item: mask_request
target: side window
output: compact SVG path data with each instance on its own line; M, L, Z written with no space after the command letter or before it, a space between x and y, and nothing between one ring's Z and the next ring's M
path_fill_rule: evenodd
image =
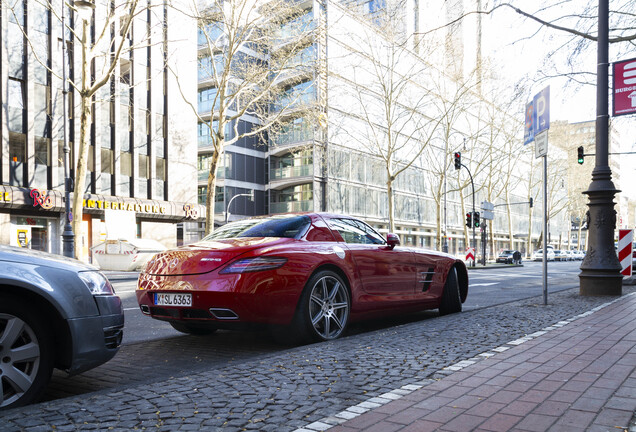
M385 242L381 236L370 227L363 222L351 219L329 219L329 225L332 230L338 231L346 243L361 244L384 244Z

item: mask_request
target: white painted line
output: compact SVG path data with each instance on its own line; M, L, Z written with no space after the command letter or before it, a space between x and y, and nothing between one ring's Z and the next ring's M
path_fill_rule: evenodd
M485 283L469 284L469 287L486 286L490 286L499 284L499 282L496 282L492 283Z

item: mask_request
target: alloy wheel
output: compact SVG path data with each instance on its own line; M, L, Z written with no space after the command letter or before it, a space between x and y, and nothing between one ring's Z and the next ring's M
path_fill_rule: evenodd
M349 301L349 297L347 289L341 281L334 276L328 275L319 279L312 288L310 296L309 307L309 312L311 323L316 333L325 340L334 339L340 336L346 326L350 308Z
M23 396L33 385L40 367L40 347L34 331L26 322L19 318L10 314L0 313L0 383L1 387L0 400L0 407L8 406Z

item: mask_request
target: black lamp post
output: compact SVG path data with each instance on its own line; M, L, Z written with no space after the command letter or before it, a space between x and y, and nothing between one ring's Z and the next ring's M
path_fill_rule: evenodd
M66 30L65 13L66 7L63 3L61 16L62 24L62 82L63 104L63 132L64 174L64 189L65 211L65 221L62 236L62 245L63 255L67 257L74 257L74 235L71 224L72 218L70 203L71 181L69 174L69 156L70 150L68 142L67 123L67 97L68 89L67 91L66 54Z
M587 217L588 237L587 254L581 266L580 281L580 294L592 296L603 295L622 295L622 283L621 266L614 248L614 232L616 225L616 213L613 200L616 193L621 192L615 188L611 178L611 170L609 166L609 126L608 103L608 78L609 62L608 58L609 36L609 0L599 0L598 25L597 95L596 148L595 165L592 175L592 181L588 190L584 192L589 198Z
M65 221L62 236L62 245L63 255L69 257L74 257L75 253L74 242L74 235L71 224L73 216L71 210L71 200L72 180L69 175L70 171L70 150L67 129L67 95L68 91L67 86L66 61L66 37L65 14L65 5L63 5L61 17L62 21L62 63L63 81L62 85L63 99L63 137L64 143L63 147L64 159L64 181L65 203ZM86 24L91 17L95 6L94 2L83 0L75 0L74 5L74 9L77 15L82 21L82 26L84 33L86 30Z

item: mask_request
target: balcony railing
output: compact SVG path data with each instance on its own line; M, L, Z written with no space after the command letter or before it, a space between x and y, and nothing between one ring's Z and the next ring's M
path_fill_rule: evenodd
M210 172L206 169L202 169L204 170L198 170L198 180L199 182L203 181L207 181L209 173ZM217 180L226 178L225 177L225 167L218 167L217 170Z
M313 164L304 165L292 166L280 168L275 168L270 170L270 179L275 180L286 179L298 177L304 177L312 175L313 171Z
M300 201L278 202L274 202L270 203L270 213L275 214L280 213L303 212L309 211L313 211L313 200L306 201Z

